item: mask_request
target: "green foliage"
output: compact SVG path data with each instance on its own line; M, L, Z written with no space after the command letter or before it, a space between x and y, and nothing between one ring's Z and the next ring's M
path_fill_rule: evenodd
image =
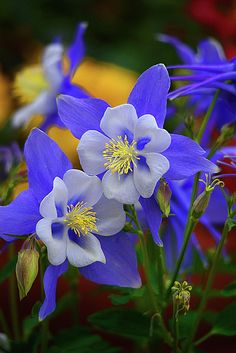
M231 282L229 285L228 285L220 292L221 296L227 297L236 296L236 281Z
M150 318L149 318L141 313L132 309L116 308L111 308L92 314L89 318L89 322L93 324L94 326L107 332L130 338L137 340L148 339L150 330Z
M236 303L232 303L229 305L222 311L216 316L216 319L213 327L210 334L215 335L236 336Z
M17 259L16 255L15 257L11 258L7 263L0 271L0 285L3 282L8 278L9 278L14 271L16 266Z
M48 353L79 353L77 352L86 353L116 353L120 352L120 349L116 347L112 347L98 335L91 334L88 329L80 326L76 326L67 330L63 331L54 337L53 342L51 347L48 351Z
M145 287L144 285L140 288L135 289L129 288L119 288L119 290L120 294L113 294L109 295L109 297L113 305L122 305L126 304L131 301L139 299L143 297L145 292Z

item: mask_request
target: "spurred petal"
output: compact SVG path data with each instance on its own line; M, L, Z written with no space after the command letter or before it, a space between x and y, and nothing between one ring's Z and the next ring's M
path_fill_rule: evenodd
M204 157L205 151L194 141L187 137L175 134L171 134L171 146L162 154L168 159L170 164L170 168L165 175L165 179L183 179L195 174L200 171L211 173L215 173L218 171L218 167L213 163Z
M144 72L138 79L128 99L128 103L132 104L136 109L138 117L146 114L150 114L154 116L156 120L159 127L162 129L166 115L167 96L170 86L170 81L167 69L163 64L159 64L153 66Z
M84 34L87 27L87 23L83 22L78 25L75 38L73 42L69 48L68 49L67 54L69 58L70 62L70 72L72 76L75 70L82 60L85 54Z
M60 276L67 271L68 266L68 262L66 260L64 263L58 266L49 265L46 270L44 276L44 289L46 297L43 304L40 309L39 314L39 320L41 321L43 320L50 314L55 310L56 304L56 292L57 282Z
M54 141L48 137L45 133L38 129L33 129L26 142L24 151L28 169L28 178L30 187L32 188L39 202L51 191L53 186L53 182L56 176L62 178L66 171L72 167L70 162L66 156Z
M221 64L225 62L226 62L226 60L223 49L220 44L220 43L215 40L211 38L203 40L199 43L198 48L198 62L199 62L203 64L216 64Z
M81 274L90 280L96 283L119 286L124 287L137 288L141 286L141 281L137 266L137 261L135 249L135 239L132 235L121 232L115 236L107 237L100 237L98 236L102 246L102 248L106 258L106 264L104 264L97 262L88 266L81 268L80 269Z
M5 236L8 234L13 235L21 235L30 234L35 232L35 228L38 221L41 217L39 213L39 204L37 200L31 190L23 191L10 205L0 207L0 237L8 241L12 241L14 238Z
M79 139L86 131L91 130L96 130L100 131L100 121L109 105L104 101L99 99L91 98L80 99L73 97L65 95L60 95L57 100L58 110L59 115L61 119L67 128L71 131L73 135Z
M174 47L183 63L188 64L194 64L196 61L196 55L192 49L186 45L176 38L175 37L164 34L159 34L156 38L162 42L167 43L173 46Z
M118 173L111 174L113 173L111 171L107 171L103 177L102 181L103 191L105 196L109 199L114 199L122 203L127 204L132 204L138 201L139 195L139 194L135 187L132 174L123 175L119 175Z
M106 236L107 235L112 235L118 233L124 227L125 223L126 217L125 213L123 209L123 205L115 200L109 200L102 196L98 203L94 206L94 211L96 212L96 216L97 220L96 225L98 229L97 234Z
M134 133L134 129L137 122L137 115L134 106L129 104L125 104L112 108L108 108L105 112L100 124L100 127L105 134L111 138L115 138L115 139L119 136L129 135Z
M110 139L101 133L97 131L93 130L88 130L81 138L78 148L79 157L81 165L83 169L87 174L92 175L97 175L105 171L103 152L105 148L106 143L109 143Z
M152 197L147 199L142 197L141 196L139 200L142 206L148 224L152 234L154 242L159 246L163 246L163 243L159 236L159 231L162 220L162 214L158 204L153 195Z

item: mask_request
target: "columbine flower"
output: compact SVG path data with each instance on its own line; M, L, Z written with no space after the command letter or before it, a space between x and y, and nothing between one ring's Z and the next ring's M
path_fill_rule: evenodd
M83 58L85 49L83 39L84 32L87 24L81 23L78 27L75 39L71 46L67 50L66 54L69 60L69 67L67 73L63 69L63 62L64 46L59 42L52 43L46 47L43 53L41 65L35 65L24 69L17 74L13 88L16 96L25 105L16 112L12 118L13 125L16 127L27 124L31 117L35 115L41 115L45 116L45 120L41 127L43 130L47 129L50 125L55 124L60 126L64 126L57 113L56 100L56 96L60 93L69 94L78 98L87 96L87 94L79 87L71 83L72 76Z
M27 140L25 147L25 156L28 168L29 189L23 192L9 205L0 207L0 236L7 241L12 241L15 235L35 234L46 245L50 264L45 272L44 283L46 299L39 313L41 320L55 309L55 299L56 283L59 276L67 270L68 263L80 268L84 276L98 283L102 283L121 286L136 287L140 285L140 279L137 269L137 264L133 238L118 232L123 228L125 221L125 215L122 205L114 200L108 200L103 196L101 182L97 176L88 176L84 172L72 169L71 163L59 148L54 141L39 129L34 129Z
M207 134L216 127L220 128L225 124L235 121L236 107L235 103L236 89L235 81L236 77L235 64L235 59L228 61L225 57L223 49L219 43L212 39L207 39L199 42L197 54L189 47L174 37L162 34L157 38L164 42L171 44L176 50L183 63L182 65L169 66L168 69L187 69L192 71L190 75L171 76L171 81L193 81L188 85L184 86L169 93L168 98L173 99L179 96L191 95L190 104L195 106L195 112L197 115L205 113L210 104L217 89L220 89L221 91L208 124ZM233 81L227 84L227 80Z
M200 170L211 172L215 171L215 165L203 157L204 152L198 144L186 137L169 133L163 128L166 112L167 95L170 84L168 73L164 65L160 64L152 67L141 75L129 96L128 103L111 109L104 101L97 99L78 99L68 96L60 96L58 100L59 114L64 123L80 141L78 149L80 161L84 171L90 175L97 175L104 173L102 180L104 195L109 199L113 198L123 203L131 204L136 202L140 196L145 199L151 196L158 181L163 176L169 179L182 179L194 174Z

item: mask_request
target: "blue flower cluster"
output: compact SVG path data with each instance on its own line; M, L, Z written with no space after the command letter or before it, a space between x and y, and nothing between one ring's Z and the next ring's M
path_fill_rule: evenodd
M25 143L24 154L27 166L29 189L20 193L9 205L0 207L0 237L9 242L15 239L14 236L33 235L41 245L46 247L49 264L44 275L45 300L39 312L41 321L55 309L57 280L67 269L69 264L77 268L82 275L97 283L135 288L142 286L138 268L135 247L137 240L136 235L124 231L127 216L123 205L141 205L141 215L152 234L154 242L159 246L163 246L167 254L168 265L172 269L183 242L183 229L187 221L193 177L196 173L203 172L211 175L219 171L217 165L207 158L207 152L195 141L186 136L170 133L165 128L168 98L173 99L181 95L191 95L190 105L195 104L197 114L205 112L217 90L220 90L220 97L209 122L221 127L228 122L235 122L235 61L228 62L224 57L218 44L210 40L200 43L197 54L176 39L162 34L161 40L173 44L184 63L174 68L186 68L192 71L191 75L170 78L166 67L162 64L154 65L141 74L129 95L127 103L111 108L108 103L98 98L89 97L83 89L71 83L71 79L84 54L83 36L85 28L85 24L80 24L74 42L67 51L69 62L69 70L65 73L62 67L62 56L64 49L61 43L55 42L45 49L42 60L43 71L49 86L33 102L23 107L14 114L12 121L15 127L24 124L35 114L43 114L46 118L40 129L33 129ZM78 140L78 155L83 171L74 168L69 160L56 143L45 132L49 126L56 124L68 128ZM168 183L172 191L171 212L175 215L170 217L163 236L159 232L163 217L163 212L156 196L163 178ZM220 221L219 217L213 220L210 203L208 212L200 220L218 241L220 236L216 226ZM171 80L188 80L194 82L169 93ZM186 263L191 257L191 249L201 247L193 233ZM217 202L223 198L216 193ZM228 114L222 113L223 109L227 109ZM204 256L200 248L200 256Z

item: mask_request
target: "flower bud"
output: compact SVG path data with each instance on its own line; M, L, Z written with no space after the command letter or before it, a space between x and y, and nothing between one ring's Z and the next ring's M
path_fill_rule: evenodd
M36 249L28 248L19 251L18 256L18 258L16 266L16 274L19 293L20 299L21 300L27 295L33 284L37 276L38 272L38 264L39 254Z
M172 192L167 182L163 179L161 179L159 188L157 194L157 199L161 210L164 216L164 217L168 217L170 213L170 201Z
M193 204L192 215L193 218L197 220L200 218L205 211L208 206L210 198L211 192L213 191L208 191L204 190L196 199Z

